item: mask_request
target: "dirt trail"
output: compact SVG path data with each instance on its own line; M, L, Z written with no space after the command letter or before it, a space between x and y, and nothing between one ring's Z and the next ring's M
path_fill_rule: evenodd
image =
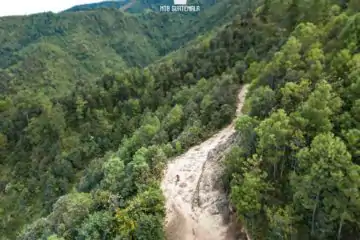
M221 190L219 186L219 177L221 174L221 166L218 161L234 139L235 135L234 122L212 137L199 145L193 147L183 154L174 159L168 164L161 186L165 196L167 213L166 222L166 232L168 240L231 240L236 238L230 232L231 227L224 219L224 212L228 211L228 206L226 196ZM236 114L240 116L247 89L246 84L241 90L238 96L238 104ZM180 177L180 182L176 184L176 177L177 173Z

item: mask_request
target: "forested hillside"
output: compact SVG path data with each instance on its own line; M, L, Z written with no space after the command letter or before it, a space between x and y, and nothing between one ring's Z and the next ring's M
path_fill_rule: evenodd
M96 3L92 3L88 4L77 5L65 10L64 12L76 12L81 11L92 10L100 8L120 8L130 2L131 1L126 0L123 0L119 1L104 1Z
M40 89L47 95L59 95L68 94L77 85L83 85L95 82L102 75L113 70L120 71L129 67L144 67L170 52L177 49L201 34L220 26L228 21L244 8L244 3L233 4L230 12L228 8L231 1L227 0L206 9L198 13L158 13L150 12L133 15L125 13L116 9L99 9L91 11L55 14L51 13L39 14L23 17L6 17L0 19L0 53L1 57L0 66L0 92L13 94L21 90L34 91Z
M232 39L224 30L210 38L201 39L178 55L150 66L144 70L140 68L128 68L131 59L141 66L146 55L151 60L151 46L144 47L144 55L127 48L126 41L122 37L132 39L151 33L166 36L173 40L166 44L165 39L154 37L140 40L151 42L160 49L177 47L197 35L196 28L201 32L219 25L247 8L246 4L237 5L225 18L219 14L224 13L229 3L223 2L210 11L203 11L194 21L185 14L174 15L150 13L135 17L112 9L81 12L77 13L47 14L1 19L2 33L1 47L2 55L0 114L0 184L0 235L4 239L127 239L130 235L135 239L163 239L163 199L158 183L166 159L181 152L205 138L231 120L235 110L236 94L241 82L242 63L235 66L236 61L246 57L244 49L251 44L242 45L244 41L251 41L248 30L238 31ZM116 55L109 44L113 40L121 50ZM146 28L145 20L149 20L147 24L153 24L154 29ZM144 33L135 28L136 24L142 25ZM230 51L236 51L239 55L230 58ZM113 63L111 67L104 65L105 59ZM126 54L135 54L133 58L126 59ZM165 25L167 21L179 26L173 29L174 25ZM125 26L128 31L123 34L120 30ZM259 36L259 40L268 36ZM77 44L84 40L84 45Z
M170 26L176 26L180 29L184 18L180 15L169 16L163 15L145 14L139 18L114 9L99 9L101 10L75 13L52 14L52 13L32 15L28 17L4 17L0 23L0 51L1 57L0 70L2 91L17 91L24 88L28 90L41 88L47 94L61 94L70 90L77 84L87 84L92 83L104 73L115 69L119 71L132 66L144 66L191 39L182 39ZM185 22L195 16L188 15ZM178 35L178 39L172 39Z
M360 5L357 0L293 0L289 1L265 0L259 8L251 1L224 1L197 15L148 13L133 15L113 9L99 9L75 13L47 14L0 19L0 90L0 228L1 239L157 239L164 239L164 199L159 187L159 181L167 160L206 138L230 121L234 115L237 91L243 82L252 83L246 104L247 114L236 121L240 138L226 159L224 181L239 218L254 239L359 239L360 225L360 158L360 82L359 73ZM178 51L156 62L161 56L199 37ZM229 20L229 24L216 29Z
M105 1L97 3L86 4L74 6L64 11L65 12L72 12L92 10L102 8L121 8L127 4L131 3L132 1L132 5L125 11L133 13L140 13L146 10L159 11L159 7L162 5L173 5L175 1L171 0L123 0L119 1ZM189 5L200 5L202 9L207 8L217 2L214 0L188 0L187 3Z
M252 21L263 21L276 26L288 36L281 48L273 54L270 59L260 59L249 66L244 75L245 81L251 82L251 89L246 102L247 115L238 119L237 123L240 139L227 158L227 169L225 177L231 199L239 217L253 239L339 239L354 240L360 238L360 86L359 72L360 66L359 48L360 44L360 5L358 1L306 1L302 0L286 1L268 1L257 10Z

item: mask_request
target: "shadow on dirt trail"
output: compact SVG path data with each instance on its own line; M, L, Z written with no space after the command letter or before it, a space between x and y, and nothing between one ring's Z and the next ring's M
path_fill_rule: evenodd
M241 227L233 220L228 208L229 204L226 195L222 190L220 178L222 171L222 167L219 160L229 148L236 135L233 122L229 125L207 140L199 145L192 147L188 151L169 162L161 185L166 201L166 208L167 212L166 221L166 236L168 240L225 240L246 239L246 237L237 236L238 232ZM241 115L241 111L247 91L247 84L239 91L236 115ZM180 177L180 181L176 184L176 177L177 173Z

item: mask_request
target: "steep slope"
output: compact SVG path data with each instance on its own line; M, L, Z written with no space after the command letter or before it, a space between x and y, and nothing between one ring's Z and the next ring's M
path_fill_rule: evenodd
M130 67L144 67L170 52L177 49L196 37L200 34L204 33L231 20L234 15L246 9L246 5L242 2L232 6L230 12L228 6L231 1L227 0L204 9L199 13L190 14L186 13L160 13L150 12L137 15L131 15L115 9L101 9L79 12L69 12L57 14L47 13L21 17L10 17L0 18L0 62L1 92L13 94L22 90L35 91L40 88L49 96L60 96L69 93L76 86L92 83L99 79L101 75L114 70L120 71Z
M232 203L235 207L239 218L249 231L252 239L280 239L353 240L360 239L360 159L360 81L359 74L360 58L359 51L360 27L359 1L299 1L281 2L269 1L252 16L257 19L275 25L289 33L281 48L274 52L269 59L261 59L251 65L244 75L251 81L248 97L245 104L247 111L236 123L240 138L227 157L225 178Z
M66 94L51 96L40 87L33 92L27 90L11 95L3 95L1 100L0 145L0 177L1 235L11 239L45 239L53 235L67 239L88 238L93 239L122 237L131 235L135 238L163 240L163 199L158 183L166 159L181 153L230 121L235 112L236 94L242 79L242 65L237 62L246 57L251 45L243 46L249 36L260 34L238 22L242 20L236 19L231 25L212 37L191 47L191 52L185 51L175 58L151 65L146 69L134 68L114 74L106 74L93 84L78 84ZM264 48L258 48L260 53L269 52ZM234 32L238 32L229 38L229 32ZM231 54L238 49L237 57ZM148 201L149 195L155 201ZM272 40L270 35L263 38ZM167 16L154 14L162 18Z
M231 124L210 138L199 145L193 147L186 152L168 163L161 186L164 192L166 200L167 217L166 224L167 239L171 240L180 239L188 240L195 239L219 240L224 239L235 239L235 236L229 236L228 224L224 223L224 214L227 207L226 194L217 186L221 175L219 169L218 154L224 152L234 139L235 130L233 122ZM240 116L246 94L247 88L245 84L242 88L238 96L237 116ZM176 183L176 175L180 175L180 181Z
M5 239L133 239L164 240L165 199L161 191L160 181L168 159L174 158L230 123L236 112L236 101L238 90L243 83L251 83L243 109L247 115L242 115L234 125L241 135L225 159L226 165L223 181L238 218L248 230L252 239L347 239L352 240L359 239L360 213L360 138L359 21L360 6L357 0L341 1L336 0L308 1L304 0L284 1L265 0L262 6L239 17L217 32L199 38L189 46L146 68L129 69L105 75L93 84L78 84L68 93L61 96L50 96L39 88L37 93L25 91L10 95L11 88L6 89L6 94L0 95L0 236ZM173 193L170 188L175 173L171 162L162 187L167 196L174 196L178 222L168 226L168 232L180 232L183 236L207 238L206 218L216 225L211 229L220 239L228 226L222 226L213 202L215 195L221 203L225 196L217 188L217 179L212 179L215 168L221 170L214 157L218 151L226 150L234 132L231 126L200 146L202 151L191 150L181 157L185 162L174 160L184 172L179 180L190 180L188 185L177 184ZM22 49L20 42L27 38L22 32L10 31L13 35L4 35L6 40L1 52L10 57L1 63L8 69L16 65L21 56L10 54L23 50L29 57L33 53L51 57L55 54L66 56L66 52L50 44L51 52L37 48ZM222 10L221 16L208 12L215 20L209 24L220 23L228 10L225 5L214 5ZM40 61L31 68L47 69L48 64L67 66L58 59L50 62ZM3 74L1 83L12 80L24 67ZM189 28L172 39L179 45L183 40L181 34L197 35ZM170 16L151 12L140 16L144 19L157 17L166 19ZM168 198L168 216L172 217L171 199ZM39 35L33 34L29 40L40 41ZM201 20L197 20L196 26L208 26ZM9 45L13 36L21 41ZM189 160L193 164L189 172L189 166L182 164ZM7 28L13 29L12 22L7 22ZM181 19L186 15L177 15Z
M22 89L35 90L40 88L50 95L56 95L68 93L77 84L88 84L97 80L101 74L113 69L123 69L136 64L140 66L148 64L160 56L160 46L157 41L162 38L161 31L150 31L152 24L151 20L143 23L136 18L115 10L100 10L95 12L51 14L52 13L33 15L26 17L12 17L2 18L0 24L0 51L1 55L0 74L7 84L4 90L18 91Z

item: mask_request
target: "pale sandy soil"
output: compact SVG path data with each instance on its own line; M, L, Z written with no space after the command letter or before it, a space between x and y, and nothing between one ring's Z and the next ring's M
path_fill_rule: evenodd
M161 186L165 196L167 213L166 222L166 232L168 240L232 240L237 238L233 235L235 222L224 220L224 214L228 210L228 206L226 196L221 190L219 178L222 170L221 165L218 160L231 143L235 135L234 122L212 137L199 145L193 147L185 153L169 162ZM247 85L240 90L238 97L237 115L240 115L247 90ZM180 177L180 182L176 184L176 177L177 173Z

